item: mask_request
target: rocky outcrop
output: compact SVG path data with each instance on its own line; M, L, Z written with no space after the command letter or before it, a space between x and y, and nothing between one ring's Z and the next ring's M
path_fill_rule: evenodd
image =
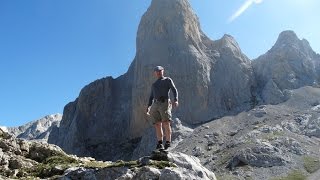
M226 167L230 169L230 170L234 170L236 166L241 166L248 165L258 167L267 167L280 166L284 166L286 162L287 161L283 158L284 156L280 150L270 144L264 142L254 146L255 147L247 147L243 149L242 149L231 159Z
M8 126L7 131L15 136L15 137L30 140L38 140L42 141L47 142L49 136L51 132L55 127L59 127L62 116L61 114L52 114L54 115L49 115L42 118L38 120L32 121L24 125L17 127L9 127Z
M298 39L297 35L292 31L285 31L280 34L276 43L267 53L259 57L253 61L253 66L258 84L259 92L263 101L268 104L276 104L282 102L287 99L286 90L294 89L308 85L314 85L319 83L319 70L320 56L313 51L307 40L303 39L303 40Z
M5 179L10 178L8 177L18 178L30 176L32 174L37 173L42 174L45 172L39 172L41 167L39 166L51 157L67 157L67 155L58 147L54 145L50 145L42 142L30 142L26 140L13 138L11 135L0 129L0 178L5 177ZM51 170L59 171L59 167L54 167Z
M124 156L129 157L133 151L134 145L131 140L137 141L143 134L148 125L145 113L148 98L152 82L156 79L152 76L154 66L161 65L165 67L165 74L173 79L178 89L180 98L180 107L174 110L174 115L187 125L196 125L226 114L233 114L251 108L251 102L255 97L255 83L250 61L241 51L235 40L230 35L225 35L222 39L215 41L210 40L202 31L197 17L192 10L188 0L153 0L147 11L143 16L138 29L136 43L136 55L127 73L115 79L109 77L98 80L90 84L81 90L79 97L74 101L65 106L63 117L60 127L55 129L49 138L49 142L59 145L67 152L104 159L115 159L119 157L117 152L127 152ZM128 148L120 150L120 146Z
M92 158L79 158L75 156L66 154L57 146L35 141L32 142L21 139L17 139L0 129L0 179L8 179L12 178L17 179L61 179L65 180L74 179L94 179L98 180L103 179L162 179L170 180L179 179L193 179L216 180L215 174L202 166L197 158L180 153L173 153L155 152L150 156L141 158L137 160L128 162L123 161L109 162L96 161Z
M106 168L95 171L88 169L81 168L75 169L69 172L67 171L62 179L66 180L73 179L79 179L83 177L87 177L91 179L104 179L108 180L119 179L131 179L135 180L146 179L174 180L191 179L212 180L216 180L215 174L202 166L197 158L193 157L180 153L172 153L160 155L164 159L160 159L154 160L154 157L158 157L161 152L157 152L150 157L145 157L141 158L137 161L142 167L135 168L125 167L120 167Z

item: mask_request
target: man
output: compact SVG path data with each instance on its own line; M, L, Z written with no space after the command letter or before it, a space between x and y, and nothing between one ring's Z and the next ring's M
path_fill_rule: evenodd
M172 106L177 108L178 104L178 93L176 88L171 78L167 77L164 77L164 68L161 66L156 66L154 69L154 74L157 79L152 85L150 98L149 99L147 110L147 114L151 116L156 131L157 141L158 139L157 149L167 149L170 147L171 139L171 127L172 113L171 115ZM172 104L169 95L170 89L175 97ZM163 131L162 127L164 128L165 138L166 136L166 142L164 147L163 145Z

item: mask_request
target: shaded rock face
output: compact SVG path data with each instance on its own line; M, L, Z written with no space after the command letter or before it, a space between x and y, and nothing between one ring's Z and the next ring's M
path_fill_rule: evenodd
M117 154L120 148L114 148L124 141L128 136L130 114L129 110L131 106L131 95L126 91L131 88L126 75L125 75L115 79L109 77L98 80L88 85L82 89L78 98L64 107L64 115L59 128L56 128L51 134L48 142L51 143L56 144L61 147L67 152L85 156L93 156L98 158L113 159L118 157L114 155Z
M238 45L232 37L228 35L217 41L212 41L201 31L197 16L193 12L187 0L153 0L149 8L142 18L138 29L136 42L137 50L136 55L126 74L116 79L109 77L98 80L83 88L78 98L74 101L65 106L63 118L59 127L50 134L49 142L59 145L68 153L106 159L116 159L118 154L123 151L119 149L122 143L128 153L124 156L130 156L134 147L129 139L140 137L148 125L145 113L147 102L151 89L151 85L155 80L153 73L154 66L161 65L165 67L165 75L172 77L179 92L180 107L173 112L184 124L195 125L226 114L232 114L250 108L250 101L252 100L255 82L250 62L247 57L243 55Z
M30 122L22 126L16 127L9 127L7 128L8 132L14 135L15 137L30 140L39 140L47 142L49 136L51 132L55 127L59 126L62 116L61 114L52 114L54 115L49 115L42 118L38 120Z
M265 103L270 103L275 104L283 101L287 98L284 90L289 89L295 89L304 86L317 84L319 81L319 70L320 56L313 51L306 39L300 40L293 31L285 31L280 34L276 43L267 53L259 57L253 61L253 65L260 93L262 98Z

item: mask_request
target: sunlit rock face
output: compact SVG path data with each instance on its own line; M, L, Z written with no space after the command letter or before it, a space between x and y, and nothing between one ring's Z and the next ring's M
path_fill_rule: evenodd
M266 53L253 61L253 65L261 96L264 102L274 104L284 101L288 95L286 90L294 89L308 85L316 85L319 81L319 70L320 56L313 51L306 39L300 40L293 31L283 31L279 36L274 46Z

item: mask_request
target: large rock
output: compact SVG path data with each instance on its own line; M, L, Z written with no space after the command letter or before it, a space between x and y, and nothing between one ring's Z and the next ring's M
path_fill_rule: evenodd
M134 145L130 140L141 137L148 125L145 113L148 98L150 94L151 85L155 80L153 76L153 68L157 65L164 65L166 75L172 77L179 91L180 107L173 112L184 124L196 125L226 114L233 114L250 108L255 95L254 90L255 83L250 61L241 51L235 40L230 35L225 35L221 40L213 41L206 37L200 28L198 19L187 0L153 0L147 11L143 16L138 29L136 43L136 55L126 74L115 79L109 77L98 80L83 88L78 98L74 101L65 106L63 117L60 127L54 129L50 136L49 141L62 147L65 151L79 155L90 156L103 159L119 159L119 151L128 158L133 151Z
M67 170L63 177L59 178L62 180L79 179L83 178L100 180L101 179L111 180L116 179L131 179L135 180L146 179L158 180L156 179L165 180L181 180L188 179L211 180L216 180L215 174L204 167L200 163L199 159L182 153L172 153L166 154L162 160L156 161L145 156L147 163L141 167L132 168L126 167L116 167L99 169L94 171L91 169L79 168L77 169ZM169 167L161 167L165 164L169 165ZM156 168L160 166L161 168Z
M280 34L276 43L267 53L259 57L253 61L253 65L258 85L259 91L264 102L267 103L276 104L282 102L287 99L284 91L287 89L294 89L308 85L319 84L319 70L320 56L313 51L307 40L303 39L303 40L298 39L297 35L292 31L285 31Z

